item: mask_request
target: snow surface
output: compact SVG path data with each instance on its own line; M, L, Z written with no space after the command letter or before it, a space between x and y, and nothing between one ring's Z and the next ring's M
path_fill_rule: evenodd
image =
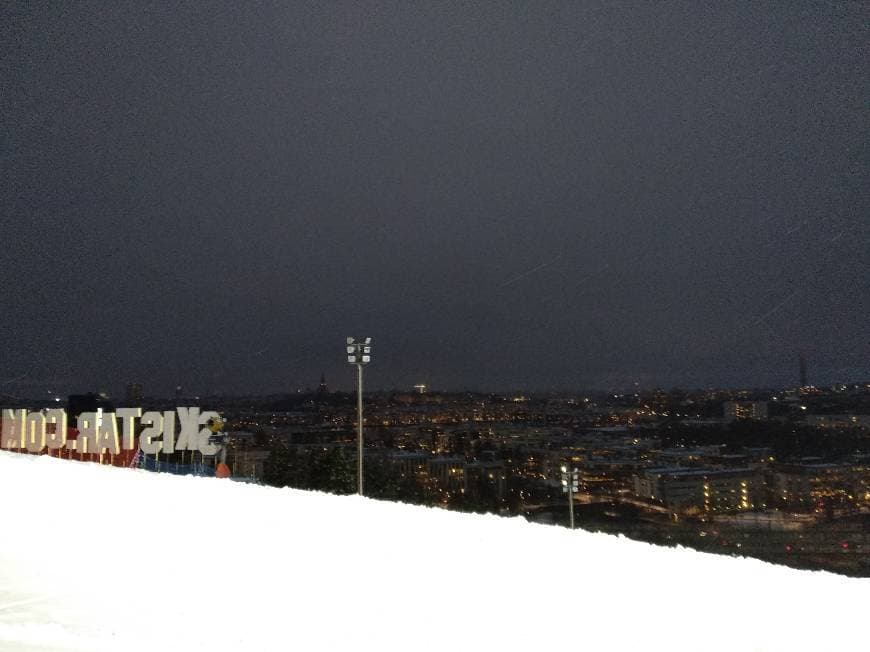
M865 650L870 581L790 569L761 562L653 546L613 536L528 523L523 520L465 514L345 496L255 486L208 478L180 477L0 451L0 650L6 652L184 650L564 650Z

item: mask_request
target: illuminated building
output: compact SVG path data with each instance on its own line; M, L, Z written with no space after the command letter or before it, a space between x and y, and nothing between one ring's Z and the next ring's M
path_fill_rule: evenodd
M426 460L426 465L429 475L437 480L440 487L451 492L456 492L465 488L465 480L464 459L457 457L434 457Z
M821 463L778 465L772 476L772 491L778 503L793 510L813 511L826 502L833 501L843 506L851 506L856 507L870 502L870 466L861 463L843 464Z
M465 493L471 495L479 495L485 492L493 492L499 501L504 497L506 488L506 475L504 465L501 461L494 462L473 462L465 465Z
M724 417L726 421L745 420L766 420L768 417L768 407L766 402L762 401L728 401L723 404Z
M756 470L746 468L738 469L704 469L661 468L646 470L643 474L635 476L633 484L635 496L663 504L674 512L690 512L694 511L715 512L724 512L754 509L763 506L762 500L763 482Z
M436 431L433 436L433 452L440 454L450 452L450 438L449 434L443 431Z
M806 420L807 425L827 429L848 429L857 428L870 429L870 415L842 414L830 414L826 415L807 415Z
M420 453L400 451L389 454L388 458L390 462L403 477L413 477L425 471L428 457L425 453Z

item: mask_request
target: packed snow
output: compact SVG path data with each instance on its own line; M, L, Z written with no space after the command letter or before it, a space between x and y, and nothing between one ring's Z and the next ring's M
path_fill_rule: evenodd
M361 498L264 487L211 478L181 477L0 451L0 533L0 650L16 652L190 650L620 650L783 650L866 649L865 616L870 606L870 581L790 569L757 561L658 547L603 534L528 523L523 520L464 514Z

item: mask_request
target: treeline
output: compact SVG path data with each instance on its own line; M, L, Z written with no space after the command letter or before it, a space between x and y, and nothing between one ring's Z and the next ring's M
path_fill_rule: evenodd
M508 476L504 495L499 495L494 485L482 479L471 481L466 491L447 491L426 474L403 475L385 456L367 450L364 467L364 492L367 497L430 506L440 506L460 511L483 513L519 513L523 494L528 498L539 488L526 479ZM264 482L272 486L321 491L337 494L354 494L357 490L357 464L356 451L354 446L298 447L279 444L272 447L264 466ZM544 496L537 497L546 500Z
M357 463L356 452L350 446L312 447L295 447L280 445L272 448L264 469L264 482L272 486L321 491L338 494L351 494L357 492ZM373 498L411 502L417 504L434 504L438 502L439 494L415 477L404 477L381 457L373 455L366 457L364 468L365 495Z

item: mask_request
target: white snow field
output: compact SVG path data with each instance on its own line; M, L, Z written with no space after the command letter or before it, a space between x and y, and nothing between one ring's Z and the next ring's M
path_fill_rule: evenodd
M326 650L535 650L693 650L866 650L869 646L865 617L870 609L870 581L789 569L760 562L652 546L618 537L527 523L523 520L465 514L345 496L246 485L226 480L173 476L0 451L0 651L33 651Z

